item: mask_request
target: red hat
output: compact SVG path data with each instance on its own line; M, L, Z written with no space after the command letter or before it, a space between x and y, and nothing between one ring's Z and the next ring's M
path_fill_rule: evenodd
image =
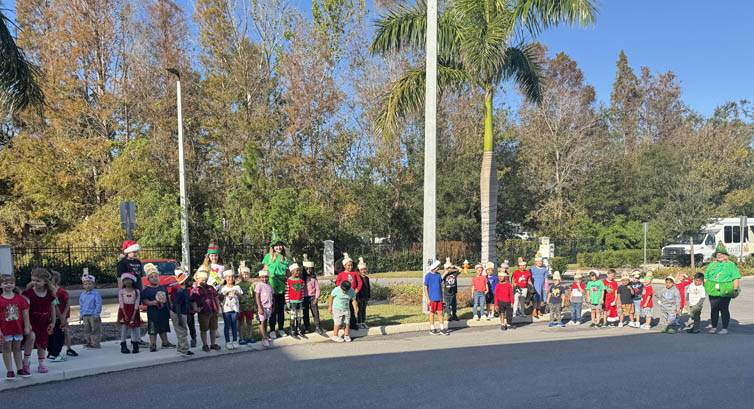
M123 254L134 253L140 251L141 249L139 245L136 241L128 240L127 240L123 242Z

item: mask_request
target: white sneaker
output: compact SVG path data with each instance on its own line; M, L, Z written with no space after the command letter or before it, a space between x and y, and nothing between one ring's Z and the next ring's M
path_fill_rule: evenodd
M489 321L490 321L491 318L489 314L487 315L486 316L486 320Z
M233 344L234 349L239 349L240 347L239 343L236 341L234 341Z
M344 342L344 338L343 338L339 336L332 336L331 339L332 341L337 342L339 343Z
M624 327L624 323L622 322L621 321L618 325L618 328L622 328Z
M352 340L350 336L349 335L345 335L343 338L344 341L347 342L351 342Z
M579 321L574 321L574 324L578 326L579 325L581 325L581 322Z
M475 321L479 321L480 320L479 316L475 315L474 314L474 319Z
M225 343L225 348L228 350L233 350L234 348L233 344L232 342L229 342Z
M269 335L269 338L272 339L276 339L277 337L276 333L274 332L276 331L271 331Z
M287 335L284 330L279 330L277 331L278 335L279 338L283 338L287 336Z

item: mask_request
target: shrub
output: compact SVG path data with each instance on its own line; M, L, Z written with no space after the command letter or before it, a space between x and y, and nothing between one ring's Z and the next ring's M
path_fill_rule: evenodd
M371 292L371 300L388 300L390 293L390 287L384 286L377 284L371 284L370 288Z
M473 307L473 297L470 290L462 290L457 293L456 299L457 301L457 307L458 309L466 307Z
M535 240L529 240L509 239L498 243L497 242L498 254L497 252L498 261L501 262L507 259L513 267L516 263L517 257L525 257L528 259L532 259L536 254L539 249L539 243Z
M577 263L581 266L585 267L604 268L614 268L626 266L635 267L640 267L643 263L643 250L611 250L602 252L586 253L579 253L577 256ZM648 263L656 262L660 257L660 249L647 249L647 259Z
M422 303L423 290L420 286L412 284L397 284L390 286L389 291L390 294L388 299L391 304L406 305L414 305Z
M321 283L320 286L320 296L318 302L320 304L327 304L331 293L335 287L335 285L333 281L332 281L328 283Z
M549 262L550 270L554 272L554 271L558 271L562 273L565 272L568 266L568 262L566 258L564 257L554 257L549 259Z

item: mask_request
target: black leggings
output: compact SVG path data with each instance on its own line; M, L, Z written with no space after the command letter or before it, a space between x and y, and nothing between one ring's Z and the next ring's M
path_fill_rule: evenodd
M61 321L57 318L53 331L53 333L49 335L48 342L48 355L56 357L61 353L65 340L65 334L61 327Z
M277 321L278 330L284 330L285 312L285 294L273 294L273 302L272 315L269 321L269 325L270 331L275 331L275 326Z
M359 308L357 319L358 323L366 323L367 309L369 299L367 298L357 298L357 304Z
M731 299L730 297L713 296L709 296L710 303L711 309L711 326L716 329L719 315L723 316L722 317L722 328L727 329L729 324L730 318L730 314L729 307Z
M320 324L318 305L318 300L313 296L305 296L303 302L303 320L305 329L308 329L310 325L309 312L311 311L314 322L316 328L319 328Z

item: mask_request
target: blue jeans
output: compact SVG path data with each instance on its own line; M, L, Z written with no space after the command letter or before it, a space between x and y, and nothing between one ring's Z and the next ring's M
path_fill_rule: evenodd
M477 308L480 307L482 316L484 314L485 306L485 292L475 291L474 292L473 314L476 316L480 316L477 312Z
M570 305L571 321L576 322L581 322L582 312L582 303L571 303Z
M226 342L230 342L230 331L232 330L233 341L238 341L238 328L237 324L239 315L238 312L233 311L229 312L223 312L224 326L224 336Z

